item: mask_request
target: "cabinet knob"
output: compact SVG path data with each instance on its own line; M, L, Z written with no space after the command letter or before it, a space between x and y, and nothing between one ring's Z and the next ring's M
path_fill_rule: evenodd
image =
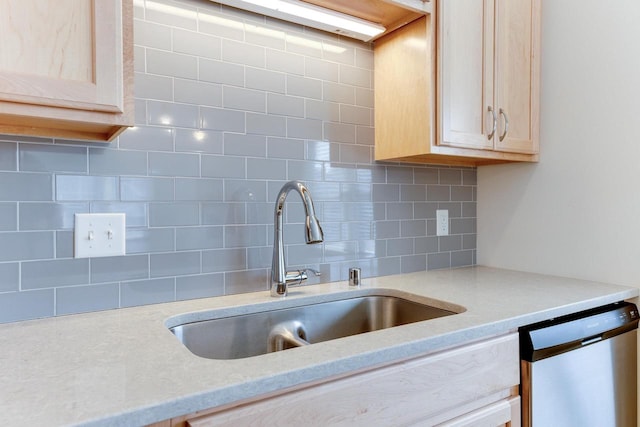
M509 126L509 122L508 117L505 111L501 108L499 110L499 114L503 117L504 121L504 129L503 133L499 136L499 140L501 143L506 136L508 132Z
M497 119L496 114L492 106L488 106L488 110L492 115L492 117L493 123L491 132L487 135L487 139L490 140L493 138L497 128Z

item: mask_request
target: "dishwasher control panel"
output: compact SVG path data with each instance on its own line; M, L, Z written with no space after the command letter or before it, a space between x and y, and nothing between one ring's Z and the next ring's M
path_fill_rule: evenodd
M525 360L534 361L597 342L603 339L609 338L637 327L639 316L637 307L633 303L621 302L541 322L520 328L521 358Z

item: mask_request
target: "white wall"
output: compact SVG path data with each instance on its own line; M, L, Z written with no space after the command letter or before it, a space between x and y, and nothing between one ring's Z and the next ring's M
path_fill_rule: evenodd
M539 164L480 167L478 174L478 264L640 286L640 0L599 1L595 0L543 0L542 34L541 155Z

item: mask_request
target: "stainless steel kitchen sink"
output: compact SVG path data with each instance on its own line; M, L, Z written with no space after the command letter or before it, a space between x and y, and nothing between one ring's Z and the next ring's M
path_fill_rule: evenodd
M178 339L195 355L212 359L239 359L311 344L334 339L451 315L464 311L461 306L457 312L395 296L383 295L367 295L280 309L180 324L169 328Z

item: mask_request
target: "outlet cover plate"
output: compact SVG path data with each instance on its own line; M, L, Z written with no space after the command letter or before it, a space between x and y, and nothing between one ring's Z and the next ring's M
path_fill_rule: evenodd
M125 255L126 250L125 243L125 213L84 213L75 215L74 244L74 258L81 258L113 256Z
M436 236L445 236L449 235L449 223L448 210L436 210L437 230Z

